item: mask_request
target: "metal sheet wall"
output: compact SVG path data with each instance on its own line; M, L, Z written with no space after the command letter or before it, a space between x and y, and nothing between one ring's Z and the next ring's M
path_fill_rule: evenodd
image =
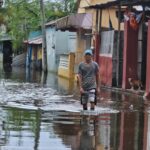
M121 52L123 48L123 32L121 32L121 37L120 41L121 45L119 51L119 58L118 58L117 57L117 40L118 32L113 30L109 31L105 31L101 33L101 43L99 55L100 57L99 61L100 65L100 72L103 85L104 84L110 86L115 86L118 79L119 80L119 84L121 84L122 76L122 52ZM117 68L117 63L119 63L119 72L117 72L116 66ZM119 74L119 78L117 79L116 76L117 78L117 74ZM119 59L119 62L118 60L116 59Z

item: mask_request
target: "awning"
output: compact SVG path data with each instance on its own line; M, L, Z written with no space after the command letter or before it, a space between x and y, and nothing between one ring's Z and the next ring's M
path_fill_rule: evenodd
M76 29L80 28L87 29L91 29L92 27L92 14L88 13L83 13L85 14L75 14L71 15L61 18L56 21L56 28L59 29Z
M27 40L24 41L24 43L29 44L33 44L37 45L42 44L42 37L39 37L39 38Z

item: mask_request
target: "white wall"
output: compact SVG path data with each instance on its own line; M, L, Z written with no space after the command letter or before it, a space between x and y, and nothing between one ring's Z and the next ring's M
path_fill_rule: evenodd
M71 52L76 52L77 42L77 33L75 32L69 32L68 39L68 51Z
M48 71L55 72L59 71L58 70L59 61L61 53L62 54L67 54L71 52L75 52L76 50L76 38L77 36L75 32L71 32L67 31L63 32L59 30L60 31L56 31L55 27L47 27L46 32L47 55L47 61L48 67Z
M56 58L55 43L56 43L55 39L55 35L56 31L55 28L47 28L46 33L46 39L47 53L47 63L48 71L57 72L57 67Z

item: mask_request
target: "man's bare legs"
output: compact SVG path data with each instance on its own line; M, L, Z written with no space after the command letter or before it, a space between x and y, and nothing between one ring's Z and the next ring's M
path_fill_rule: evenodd
M95 103L93 102L89 103L91 104L90 110L95 110ZM88 110L87 104L83 104L83 110Z
M89 109L94 110L95 110L95 102L91 102L91 108Z

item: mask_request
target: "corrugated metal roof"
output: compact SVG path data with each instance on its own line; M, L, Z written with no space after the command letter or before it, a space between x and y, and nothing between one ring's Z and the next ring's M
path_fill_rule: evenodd
M67 29L65 28L72 29L70 28L78 29L76 28L91 29L92 27L92 14L88 13L83 13L85 14L75 14L61 18L56 21L56 28L59 29Z

